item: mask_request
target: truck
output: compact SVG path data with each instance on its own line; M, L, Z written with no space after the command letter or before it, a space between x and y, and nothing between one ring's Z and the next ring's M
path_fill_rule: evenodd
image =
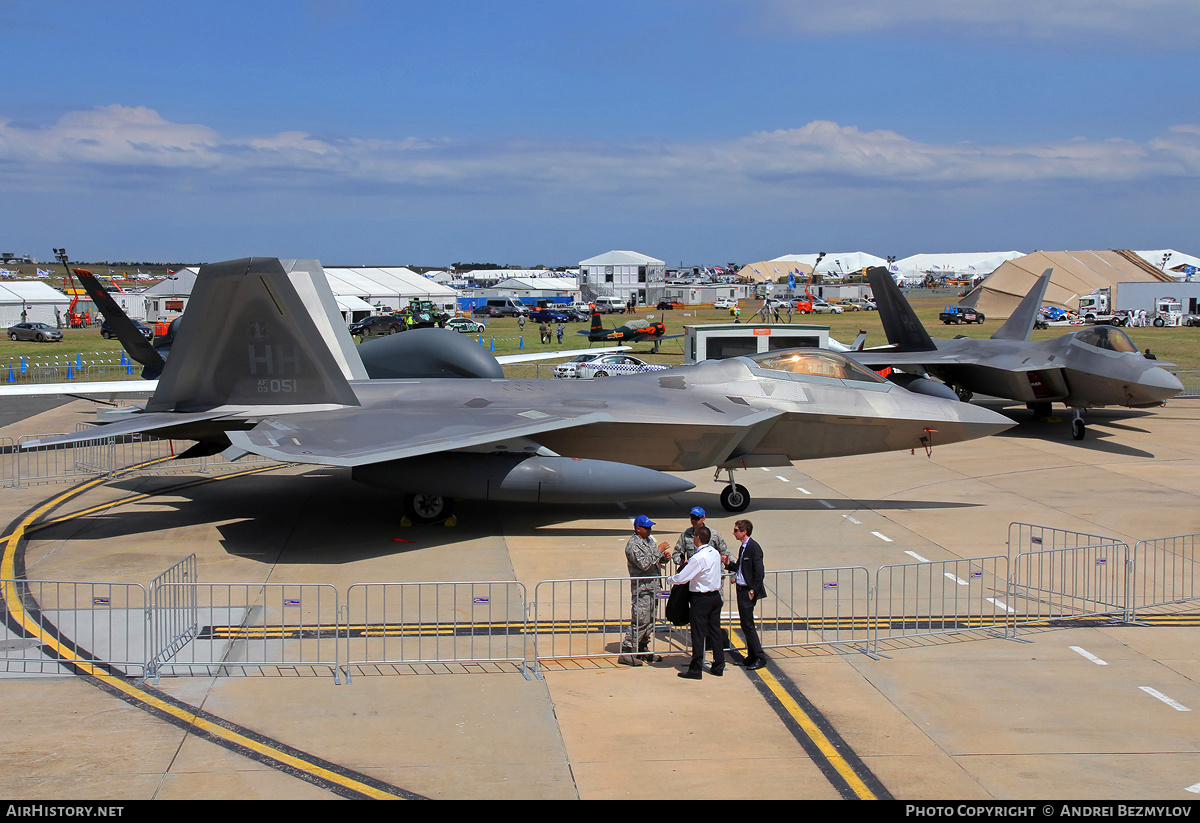
M1160 313L1160 300L1174 301L1179 304L1174 310L1180 315L1200 314L1200 282L1176 282L1150 281L1118 283L1111 287L1100 288L1079 297L1079 317L1086 322L1098 324L1127 325L1131 314L1136 317L1144 308L1151 323L1160 318L1163 322L1155 325L1178 325L1169 307Z
M985 317L983 313L976 310L977 309L958 306L946 306L939 315L939 319L943 324L981 323L985 322Z

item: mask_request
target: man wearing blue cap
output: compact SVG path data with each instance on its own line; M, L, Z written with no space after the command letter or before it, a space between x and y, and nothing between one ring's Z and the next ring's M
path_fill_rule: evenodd
M649 652L649 642L652 635L655 611L655 599L661 588L660 567L669 559L671 551L668 543L664 541L656 545L650 534L654 524L646 515L639 515L634 522L634 535L629 538L625 551L631 583L631 625L621 645L621 653L618 662L625 665L640 666L643 660L654 662L662 659Z
M710 535L709 545L716 549L719 555L725 556L729 554L728 547L722 536L710 525L706 524L706 512L702 507L696 506L690 510L691 526L683 531L676 544L672 557L677 570L681 569L694 554L696 550L695 531L698 526L705 526L709 529Z

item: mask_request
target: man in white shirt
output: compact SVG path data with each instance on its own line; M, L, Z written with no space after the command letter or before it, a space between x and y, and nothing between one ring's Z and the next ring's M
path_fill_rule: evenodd
M680 678L701 680L706 639L712 649L713 662L709 673L722 677L725 665L723 643L720 628L720 614L723 603L721 592L722 565L720 555L709 543L711 536L708 527L701 525L694 530L696 551L681 571L666 580L669 585L688 583L691 600L690 612L692 656L688 669L678 674Z

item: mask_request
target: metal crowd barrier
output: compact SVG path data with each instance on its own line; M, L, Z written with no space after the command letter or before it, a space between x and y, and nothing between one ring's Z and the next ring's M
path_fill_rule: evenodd
M655 600L655 615L646 653L662 655L690 648L690 635L687 626L680 631L660 618L659 602L664 603L671 587L663 585L661 577L632 578L624 577L550 580L538 582L534 591L533 607L534 653L537 661L590 657L616 657L621 655L621 643L630 627L632 615L632 581L654 581L663 586Z
M858 645L866 648L869 642L870 577L866 567L837 567L812 569L767 571L763 577L768 596L755 607L756 626L763 648L800 647L822 645ZM735 580L730 575L726 589L725 613L730 634L740 625L737 609Z
M147 658L146 615L146 590L140 584L95 582L8 579L0 581L6 608L11 618L0 631L0 670L11 673L66 674L70 664L94 665L107 673L136 677L143 674Z
M514 581L485 581L477 582L434 582L354 584L347 590L344 657L347 683L351 681L350 667L385 666L438 663L514 663L529 678L527 640L529 633L524 585Z
M880 641L979 630L999 630L1006 638L1013 608L1004 600L1008 595L1008 557L998 555L965 559L887 565L877 569L871 617L871 650L878 655Z
M342 636L338 591L332 584L257 584L201 583L192 582L158 584L155 589L156 603L177 604L194 597L195 604L186 606L184 616L164 618L186 628L186 609L194 608L196 627L187 641L187 631L176 639L171 653L155 660L154 675L221 675L264 667L285 668L329 668L338 683L338 638Z
M1098 535L1018 522L1011 522L1008 531L1008 556L1011 561L1018 553L1096 545L1104 545L1123 541L1113 536Z
M1072 618L1119 615L1127 622L1130 618L1126 586L1130 577L1129 548L1123 541L1106 544L1019 553L1014 560L1009 599L1014 611L1014 634L1017 626Z
M1182 398L1189 398L1200 397L1200 370L1196 369L1182 369L1171 372L1183 383L1184 388L1182 393L1177 397Z
M541 661L618 656L630 622L630 577L541 581L529 602L520 582L503 581L354 584L344 598L329 584L257 584L199 583L195 556L190 556L155 578L147 592L137 584L15 580L0 581L9 620L0 640L0 668L12 672L60 672L62 665L86 660L128 677L218 675L254 668L328 668L340 683L340 671L365 673L410 664L516 664L527 678ZM882 566L873 577L862 567L771 571L767 577L768 597L755 612L762 643L767 648L847 644L874 656L885 641L981 630L1016 638L1018 627L1099 615L1131 622L1139 610L1195 601L1197 534L1140 541L1132 552L1124 542L1092 543L1093 535L1013 523L1009 543L1017 554ZM657 597L649 651L655 654L687 653L690 632L657 619L666 589ZM739 628L731 580L722 616L731 635Z
M251 454L233 463L218 454L181 460L174 457L188 448L188 441L176 441L138 434L109 437L101 437L102 429L88 424L78 424L76 431L98 430L98 438L78 443L21 449L23 443L50 437L54 434L22 435L13 446L0 450L0 482L17 488L28 482L54 482L87 475L109 475L129 467L145 463L139 473L159 473L179 471L197 471L202 473L270 464L272 460ZM11 444L12 440L5 437L0 446Z
M148 618L151 657L147 666L147 676L153 676L157 682L164 665L174 657L176 653L196 637L200 629L200 621L196 586L186 584L198 582L196 555L192 554L159 575L151 582Z
M1191 534L1138 541L1133 548L1133 573L1129 588L1129 619L1136 619L1136 611L1188 602L1200 598L1200 577L1197 570L1197 552L1200 548L1200 534Z

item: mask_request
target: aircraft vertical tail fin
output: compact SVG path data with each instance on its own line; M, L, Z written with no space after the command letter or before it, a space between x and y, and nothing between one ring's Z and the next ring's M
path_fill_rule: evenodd
M1006 322L991 335L991 339L1029 340L1034 325L1040 312L1042 302L1053 272L1052 268L1045 271L1020 303Z
M99 282L92 272L82 269L73 269L74 273L91 299L103 315L111 330L117 337L132 359L144 366L142 376L147 379L154 379L160 375L164 365L164 358L143 335L107 291Z
M936 346L919 320L915 312L904 297L892 276L885 268L876 266L869 269L867 275L888 342L904 351L916 351L935 350Z
M603 335L605 331L602 324L601 317L598 311L593 311L590 332L591 335Z
M157 389L146 407L147 411L194 411L231 406L359 405L349 379L366 379L366 373L337 309L324 274L317 261L290 261L287 268L276 258L246 258L201 267L170 356L166 361Z

